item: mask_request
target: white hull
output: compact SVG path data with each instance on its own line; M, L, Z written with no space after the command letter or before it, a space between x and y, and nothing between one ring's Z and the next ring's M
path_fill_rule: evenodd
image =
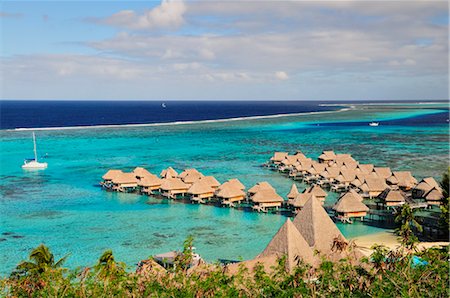
M30 161L23 164L22 167L24 169L46 169L48 165L47 163L42 163L35 161Z
M379 125L379 123L375 122L371 122L373 123L369 123L369 126L371 126L375 127Z

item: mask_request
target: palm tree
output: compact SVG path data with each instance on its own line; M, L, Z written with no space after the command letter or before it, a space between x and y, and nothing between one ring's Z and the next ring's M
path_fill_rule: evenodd
M114 276L125 271L122 264L116 262L112 252L111 250L106 250L101 256L96 266L95 267L96 272L97 270L97 275L101 278L106 279L112 276Z
M25 275L38 275L48 271L56 269L61 267L66 260L68 256L67 255L55 262L54 256L51 252L49 248L43 244L39 245L39 246L32 250L29 256L29 261L23 261L17 266L12 275L18 276Z
M401 243L409 249L413 249L415 246L415 244L418 240L416 236L414 235L413 228L422 233L422 227L416 220L414 215L414 211L410 208L409 204L404 204L401 209L397 214L395 221L401 225L400 227L395 230L396 234L400 236Z

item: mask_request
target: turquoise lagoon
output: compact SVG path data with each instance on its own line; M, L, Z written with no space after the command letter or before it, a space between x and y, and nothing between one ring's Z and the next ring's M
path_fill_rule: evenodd
M48 170L34 172L21 170L22 160L32 154L31 131L0 131L0 274L6 274L35 247L41 243L47 244L58 257L71 253L66 265L70 267L93 265L104 250L111 248L118 260L126 262L131 268L140 260L153 254L181 248L183 240L190 234L194 236L196 249L206 260L252 258L263 249L286 219L281 215L252 213L238 210L160 200L132 194L121 194L102 191L98 186L101 175L109 168L128 170L140 165L155 173L170 165L178 170L194 167L206 174L213 175L221 182L234 177L238 178L248 187L259 181L268 181L285 197L293 181L279 174L260 167L275 151L289 151L302 150L306 155L316 158L324 148L351 154L361 162L390 167L397 170L411 170L417 178L433 175L437 180L448 165L449 127L447 121L448 104L411 104L406 105L357 105L347 110L290 116L233 121L138 127L100 128L37 131L39 155L47 154ZM380 229L360 223L350 225L337 224L345 236L351 238L380 231ZM445 119L429 125L423 124L422 117ZM370 127L366 123L375 120L389 121L377 127ZM331 205L336 199L336 194L331 194L325 203Z

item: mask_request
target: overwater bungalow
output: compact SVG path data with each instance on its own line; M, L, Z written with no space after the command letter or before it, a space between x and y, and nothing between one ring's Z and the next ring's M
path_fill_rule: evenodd
M377 196L377 203L381 204L385 207L396 207L405 204L405 197L402 191L398 190L394 190L390 188L386 188L384 191Z
M391 174L393 175L387 179L387 183L393 186L396 186L404 190L409 190L413 188L417 183L417 180L412 176L411 172L407 171L395 171Z
M241 188L237 183L231 181L227 181L219 187L216 191L215 195L222 205L225 205L233 207L236 203L238 204L245 200L246 196L245 192Z
M160 177L165 179L170 178L175 178L179 175L178 174L172 167L168 167L167 169L162 170L161 174L160 172Z
M378 177L383 179L387 179L392 176L392 172L390 168L388 167L374 167L374 172Z
M435 179L431 177L428 177L423 179L413 188L412 193L412 197L415 199L424 199L426 195L427 194L434 188L441 191L442 192L440 185L437 183Z
M231 179L230 179L226 182L220 186L219 185L219 189L224 185L227 183L229 183L235 187L242 190L245 190L245 186L237 179L235 178Z
M141 192L149 195L160 189L161 185L163 182L163 180L157 177L157 176L153 174L149 174L139 179L137 183L140 188Z
M336 157L336 155L333 150L332 152L331 150L329 151L323 151L321 155L318 157L318 161L321 163L324 163L330 165L334 163L335 163Z
M202 176L200 180L204 182L208 185L214 189L216 189L221 185L219 181L213 176L204 176L203 178Z
M312 194L316 198L323 204L327 195L327 191L326 193L321 187L317 185L313 185L304 191L304 193L308 193Z
M319 163L315 162L316 163L312 163L310 168L306 170L306 172L304 176L304 182L309 183L313 183L317 181L321 178L320 174L325 171L326 167L326 164Z
M304 161L299 161L291 171L290 173L290 177L295 180L301 179L307 174L307 170L309 170L312 166L313 163L316 163L312 160L302 160Z
M311 248L318 250L321 253L325 255L332 253L333 242L336 237L340 237L345 238L329 216L318 199L313 197L308 200L304 206L296 216L293 221L293 223L307 242Z
M110 169L112 170L108 170L102 177L102 182L101 180L100 185L102 185L102 187L110 189L113 186L112 181L115 177L122 174L123 172L122 170Z
M298 189L295 183L293 183L290 190L288 194L287 193L288 202L294 199L295 199L295 198L299 193Z
M304 192L299 194L292 200L288 201L288 206L292 209L294 213L298 213L313 196L317 201L317 199L313 194Z
M178 176L183 180L184 183L191 185L195 182L199 180L204 176L202 173L193 171L182 177Z
M281 162L278 167L278 171L281 172L289 172L294 166L298 161L297 160L297 156L293 155L287 155Z
M297 162L299 162L307 160L311 160L311 158L309 158L302 153L301 151L297 151L294 156L296 157Z
M337 163L338 166L340 166L341 170L352 171L356 172L355 173L359 172L357 171L359 164L357 162L353 161L345 161L342 163Z
M136 167L132 172L134 173L137 179L140 179L146 176L152 175L149 171L142 167Z
M116 191L123 192L129 192L133 191L137 188L138 184L138 180L135 175L134 173L122 173L124 172L117 174L112 180L112 189Z
M198 170L194 168L189 168L191 169L186 169L178 175L178 179L179 178L183 179L189 175L194 174L201 174Z
M341 191L349 188L351 183L355 180L356 176L356 174L354 170L347 170L341 169L339 175L334 182L331 188L331 190L336 191Z
M352 164L359 163L350 155L352 154L336 154L335 163L342 166L344 164Z
M429 191L425 196L425 199L427 203L429 206L434 205L439 206L442 204L442 200L444 197L441 188L439 188L439 189L435 187Z
M336 217L342 221L347 221L353 217L360 217L362 221L364 216L366 216L369 209L362 201L363 201L362 197L354 190L350 190L350 191L342 195L335 205L334 204L333 209L336 213Z
M374 169L374 165L372 164L357 164L356 173L360 172L364 174L368 174L372 173Z
M367 177L362 185L360 186L359 187L362 192L362 195L371 199L376 197L384 191L388 186L385 181L385 180L381 178L377 178Z
M273 157L270 158L269 165L273 166L274 167L278 167L278 166L285 158L288 154L288 152L275 152L273 156Z
M253 210L255 210L259 212L266 212L270 209L279 209L284 201L282 197L278 195L274 189L266 188L262 189L259 189L255 194L250 197L250 201L252 202L253 206Z
M318 185L323 186L328 186L335 182L336 178L339 176L340 172L340 168L336 166L327 166L324 171L320 174L320 178L317 182Z
M248 193L250 197L257 193L258 191L262 190L267 189L275 191L275 190L268 182L264 181L265 182L259 182L252 187L248 190Z
M199 179L191 185L187 192L190 196L191 201L200 203L204 203L206 200L210 200L214 195L215 189L210 186L207 182L202 179Z
M163 179L163 181L160 187L160 191L162 195L168 198L176 199L180 197L184 197L190 187L191 186L186 184L179 178L166 178L168 179Z
M258 259L273 257L280 258L286 256L286 270L291 272L298 266L300 262L314 266L318 265L318 261L308 243L289 218L288 218L283 225L274 236L265 249L255 258Z

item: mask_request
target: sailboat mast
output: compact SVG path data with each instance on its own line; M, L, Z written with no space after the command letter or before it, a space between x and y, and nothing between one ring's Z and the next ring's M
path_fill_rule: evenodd
M34 150L34 154L35 160L37 163L37 152L36 145L35 134L33 131L33 138Z

